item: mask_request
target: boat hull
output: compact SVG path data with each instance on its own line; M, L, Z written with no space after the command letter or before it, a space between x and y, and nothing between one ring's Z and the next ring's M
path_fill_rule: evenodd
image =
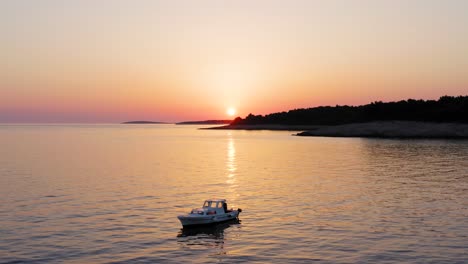
M239 211L235 210L232 211L224 214L212 215L194 215L196 214L181 215L177 217L181 223L183 227L190 226L197 226L214 224L232 220L237 218L239 214Z

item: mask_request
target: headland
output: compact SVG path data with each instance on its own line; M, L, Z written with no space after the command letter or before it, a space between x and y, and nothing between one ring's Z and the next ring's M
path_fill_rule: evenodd
M270 130L301 131L298 136L359 137L398 138L447 138L468 139L468 96L443 96L436 100L417 100L411 99L394 102L374 102L369 104L357 106L325 106L303 109L297 109L265 115L256 115L250 114L244 118L238 117L227 126L214 127L209 129Z

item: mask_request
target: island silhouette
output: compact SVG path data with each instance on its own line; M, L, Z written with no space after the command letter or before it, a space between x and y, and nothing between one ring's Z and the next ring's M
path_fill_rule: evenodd
M200 125L207 124L211 125L224 124L229 124L233 122L233 120L203 120L201 121L186 121L175 123L177 125ZM138 120L136 121L128 121L120 123L122 124L175 124L173 123L155 121L152 121Z
M136 121L128 121L120 123L122 124L169 124L171 123L164 122L154 121L150 121L138 120Z
M205 120L203 121L185 121L176 123L176 125L199 125L208 124L212 125L221 124L230 124L234 121L232 120Z
M326 136L347 137L430 138L468 138L468 96L443 96L436 100L419 100L411 99L392 102L375 101L369 104L357 106L339 105L296 109L264 115L256 115L250 114L244 118L238 117L227 126L217 127L210 129L282 130L305 131L296 135L303 136Z

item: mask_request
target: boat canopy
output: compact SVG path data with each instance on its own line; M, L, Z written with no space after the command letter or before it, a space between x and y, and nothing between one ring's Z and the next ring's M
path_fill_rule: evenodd
M208 199L204 201L207 202L211 202L209 201L214 202L226 202L226 199Z
M220 208L224 207L223 206L223 204L226 204L226 200L224 199L209 199L204 202L203 207Z

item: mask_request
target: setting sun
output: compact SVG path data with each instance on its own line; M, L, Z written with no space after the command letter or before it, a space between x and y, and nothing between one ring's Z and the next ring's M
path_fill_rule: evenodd
M236 113L236 109L231 107L232 108L228 108L226 112L229 116L234 116Z

